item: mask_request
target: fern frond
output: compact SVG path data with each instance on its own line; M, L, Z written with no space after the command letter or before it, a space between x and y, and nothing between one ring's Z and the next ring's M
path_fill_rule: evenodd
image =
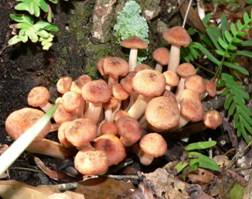
M242 136L244 140L248 143L251 139L249 134L252 134L252 112L246 105L246 103L249 99L249 95L241 85L236 82L232 76L226 73L222 73L221 77L221 81L223 81L225 87L225 91L223 93L224 96L226 96L226 101L225 99L224 107L227 111L228 117L232 117L233 119L234 128L237 129L237 135L238 137Z

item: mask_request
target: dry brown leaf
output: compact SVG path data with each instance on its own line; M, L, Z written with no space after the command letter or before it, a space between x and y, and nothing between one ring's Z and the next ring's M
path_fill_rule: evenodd
M215 175L211 172L207 170L200 168L198 168L195 172L188 174L188 176L189 180L193 183L200 184L207 184L209 183L214 179Z

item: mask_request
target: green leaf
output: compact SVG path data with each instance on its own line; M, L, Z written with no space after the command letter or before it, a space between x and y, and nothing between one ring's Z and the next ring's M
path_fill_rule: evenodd
M192 143L186 146L185 149L187 151L197 150L206 149L210 148L216 145L216 141L204 141L200 142Z
M224 65L241 73L241 74L248 75L249 75L249 72L244 68L240 66L236 63L227 62L223 62L223 66Z
M241 56L245 56L251 58L252 58L252 52L250 51L242 50L238 50L237 52L236 50L236 55Z
M243 19L245 23L250 23L251 21L251 20L247 12L245 12L243 16Z
M55 4L59 3L58 2L58 0L48 0L51 2Z
M22 42L21 41L18 35L13 36L10 40L9 38L8 44L9 46L17 44L18 42Z
M231 23L230 26L231 34L232 32L233 36L236 36L237 32L237 31L236 27L234 23Z
M39 0L39 6L43 11L47 13L49 9L49 5L43 0Z
M233 38L229 31L225 31L224 34L226 39L230 44L232 42Z
M239 199L243 198L244 193L245 189L244 187L237 183L235 183L231 189L229 193L229 198L232 199Z
M206 30L209 37L216 48L217 49L221 49L221 48L217 41L219 37L220 38L221 37L221 33L219 29L220 28L218 28L214 26L211 26L206 29Z
M223 49L228 49L229 45L228 47L228 43L221 38L220 39L219 37L218 42Z
M177 174L184 170L188 165L188 162L181 162L183 161L179 162L180 163L176 164L175 169L177 173Z
M29 16L22 14L10 14L10 17L13 21L22 23L26 23L33 24L33 19Z
M221 17L221 30L225 31L224 32L228 29L228 25L227 18L225 14L222 14Z
M246 40L241 42L241 45L245 47L249 47L252 46L252 39L248 40Z
M32 11L30 8L30 7L29 3L25 3L27 2L23 3L20 3L15 6L15 10L24 11L28 11L30 14Z

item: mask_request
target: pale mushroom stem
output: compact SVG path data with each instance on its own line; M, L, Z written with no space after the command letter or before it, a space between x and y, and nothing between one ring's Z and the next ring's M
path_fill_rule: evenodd
M128 111L128 115L133 118L138 119L143 115L147 106L147 100L141 95L139 95L137 99L133 105L132 105Z
M99 105L96 105L92 103L88 103L88 107L85 113L84 117L87 118L91 119L97 123L99 121L102 110L102 105L98 104Z
M45 112L47 112L53 105L52 104L48 102L46 105L39 107Z
M153 156L146 153L144 153L140 148L140 152L138 154L140 161L143 165L147 165L146 166L151 164L153 162L154 158Z
M163 69L162 65L161 65L157 63L155 67L155 70L160 71L158 72L162 72L162 67Z
M113 119L113 112L111 108L107 109L106 108L104 115L105 113L105 120L108 121L112 121Z
M137 59L138 49L131 49L130 52L129 57L129 61L130 71L134 71L135 68L137 64Z
M185 78L181 78L178 85L176 93L176 98L178 102L180 98L182 93L185 88Z
M168 70L175 72L176 72L178 66L180 62L180 47L178 46L172 45L170 51L170 56L168 66Z

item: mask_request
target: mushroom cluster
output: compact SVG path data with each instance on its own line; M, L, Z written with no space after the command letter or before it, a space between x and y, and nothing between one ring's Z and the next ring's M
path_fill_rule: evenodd
M139 38L133 37L121 42L121 46L130 49L129 62L119 57L108 56L100 59L97 63L97 69L103 78L98 80L93 80L88 75L84 74L75 79L67 76L60 78L56 85L59 96L55 101L58 105L51 124L49 124L31 145L28 150L60 158L68 157L72 148L78 150L74 157L74 163L77 170L84 175L93 175L105 173L111 165L116 165L124 160L126 156L126 149L132 149L138 156L142 164L147 165L151 164L153 159L164 155L167 150L167 142L161 135L173 131L184 126L189 122L196 122L203 121L206 127L214 129L221 125L222 121L220 113L215 110L205 111L201 101L207 96L214 97L216 93L216 80L206 80L197 74L193 65L189 63L180 63L180 47L187 47L192 40L184 28L178 26L169 29L163 33L163 37L172 46L170 51L164 47L156 49L152 55L157 64L153 68L144 64L137 64L137 50L147 48L147 44ZM47 88L39 86L32 89L28 95L28 107L15 111L8 116L5 123L7 132L14 140L35 122L51 106L50 99L50 94ZM57 132L59 143L43 138L51 131Z

